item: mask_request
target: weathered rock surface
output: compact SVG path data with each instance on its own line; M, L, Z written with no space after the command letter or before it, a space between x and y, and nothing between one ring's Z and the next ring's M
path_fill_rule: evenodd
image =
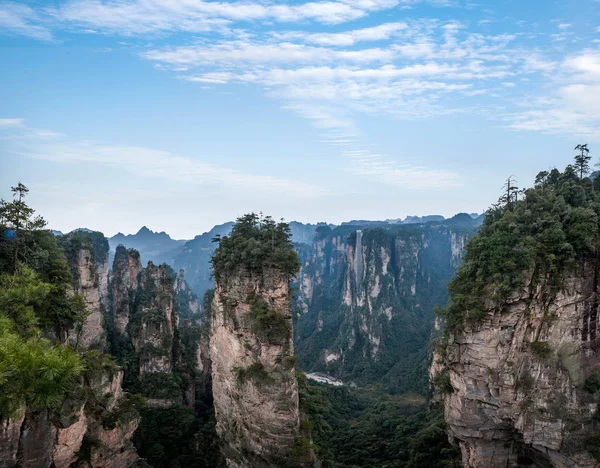
M218 432L223 444L223 452L230 467L262 467L293 466L298 458L294 452L294 446L300 434L300 417L297 382L293 357L291 298L288 278L277 270L265 269L262 273L252 272L241 268L234 274L230 274L217 282L212 308L212 317L210 343L210 355L212 363L212 384ZM253 300L263 301L276 315L276 322L281 325L276 336L267 336L257 327L251 304Z
M76 331L74 337L76 346L84 348L94 348L102 350L106 348L106 335L105 316L107 305L109 268L108 261L108 253L101 258L97 258L91 247L82 246L77 252L75 269L76 268L74 291L82 295L89 313L84 322Z
M144 465L137 454L131 440L140 420L136 411L128 407L126 398L121 389L122 371L112 372L107 371L88 383L90 391L85 399L81 400L73 395L66 398L61 407L55 410L33 411L22 411L20 416L14 419L0 421L0 468L23 468L67 468L73 466L88 466L92 468L124 468Z
M131 312L131 294L138 288L138 276L142 269L139 252L131 249L129 251L122 246L118 246L115 255L112 272L111 283L112 314L113 320L113 340L117 341L126 339L128 325Z
M451 436L457 439L461 448L464 468L501 468L523 466L585 468L599 467L600 463L589 454L589 439L598 429L594 419L599 399L582 388L587 377L600 370L600 336L597 332L598 320L598 270L589 265L581 265L578 275L567 278L559 292L553 292L545 285L529 286L529 282L504 305L489 304L485 319L476 326L469 326L449 338L444 355L437 355L430 370L432 377L446 372L453 391L444 395L445 413Z
M407 373L426 359L425 350L430 337L434 308L447 302L446 286L453 276L462 254L465 242L475 232L475 228L458 230L441 226L420 226L394 231L379 229L360 229L353 231L334 231L317 237L312 246L301 247L299 254L302 264L298 279L298 305L303 311L296 327L297 354L304 368L312 371L323 372L348 381L367 385L383 379L389 381L396 391L417 391L427 386L426 377L419 382ZM397 363L414 362L401 369Z

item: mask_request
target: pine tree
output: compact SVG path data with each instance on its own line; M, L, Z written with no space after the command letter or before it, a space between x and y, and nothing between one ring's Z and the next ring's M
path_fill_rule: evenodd
M589 163L591 158L587 144L579 144L573 149L576 151L580 151L580 153L574 157L575 164L574 166L579 175L581 179L590 172Z

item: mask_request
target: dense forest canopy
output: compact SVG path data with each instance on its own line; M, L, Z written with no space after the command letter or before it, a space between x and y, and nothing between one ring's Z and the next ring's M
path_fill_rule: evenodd
M277 223L269 216L264 217L251 213L238 218L229 236L216 236L213 240L219 244L212 257L213 274L217 280L223 275L231 272L241 267L260 272L265 267L277 267L291 278L299 270L300 266L295 250L293 249L289 225L282 221Z
M507 182L504 193L497 204L489 210L478 235L470 241L456 277L450 284L451 304L441 312L447 319L448 329L454 329L463 325L465 319L476 321L485 315L485 303L487 299L502 302L522 284L528 274L533 283L544 283L552 287L560 287L563 279L579 261L597 256L600 245L600 179L588 177L590 156L584 151L575 158L575 165L569 165L562 172L557 169L538 173L532 188L520 192L510 177Z

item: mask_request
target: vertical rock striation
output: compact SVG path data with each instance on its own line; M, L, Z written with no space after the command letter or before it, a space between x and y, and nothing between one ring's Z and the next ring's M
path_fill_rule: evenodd
M465 242L475 231L475 227L460 228L441 225L426 225L390 229L374 228L353 230L349 227L319 230L312 246L301 246L299 254L302 265L297 279L299 292L298 305L303 312L296 328L296 343L298 354L304 368L313 371L325 372L341 379L365 385L383 380L388 389L394 391L425 391L428 379L417 370L426 362L426 350L433 322L433 310L447 301L446 286L453 276Z
M479 233L469 243L456 277L450 284L451 300L444 310L444 327L430 373L443 401L450 435L460 443L464 468L511 468L521 466L548 468L600 468L600 337L598 333L598 310L600 303L600 183L586 178L583 168L578 174L570 164L562 173L556 169L538 173L534 187L519 195L509 189L489 211Z
M569 277L559 291L552 292L546 284L533 285L529 281L504 304L489 304L483 322L451 335L443 356L436 356L431 377L445 375L449 386L444 397L446 419L452 436L460 442L464 468L501 468L533 465L542 467L575 468L592 468L600 465L589 453L589 438L596 430L592 415L597 411L598 401L585 388L586 378L600 370L600 336L596 337L598 300L597 268L585 263L579 270L580 274Z
M113 341L122 341L126 339L127 335L127 328L131 312L132 295L138 289L138 276L142 269L139 253L135 250L131 249L127 249L120 244L116 249L113 264L111 283L112 315L113 323L112 337Z
M257 273L240 268L236 273L230 274L218 281L214 297L210 341L210 353L212 364L212 382L217 422L217 431L224 444L224 453L230 467L265 467L284 466L294 461L294 446L300 434L300 418L298 392L293 355L291 297L288 278L275 268ZM257 314L265 313L266 308L272 316L268 319L277 325L273 330L262 328L270 325L257 323Z
M210 350L212 383L216 420L216 430L222 442L222 451L230 468L258 467L316 466L309 432L301 431L300 422L301 416L293 350L292 312L290 281L299 268L298 258L292 247L288 224L249 214L238 219L230 235L221 238L212 260L216 285L212 305L210 336Z
M77 326L70 334L69 341L72 345L86 349L92 348L104 351L107 345L106 326L105 322L107 310L109 273L108 254L108 243L105 237L99 232L90 232L76 231L62 237L61 242L74 278L73 291L82 296L89 314L83 323Z
M122 390L123 373L117 366L105 360L101 352L106 346L106 310L108 303L108 252L106 239L99 233L76 232L63 237L61 243L74 276L74 292L81 294L90 313L82 325L71 332L68 340L90 359L84 374L74 389L67 393L60 406L51 410L34 411L24 408L14 418L0 421L0 468L66 468L74 466L82 468L126 468L147 466L138 456L131 439L140 422L139 415Z

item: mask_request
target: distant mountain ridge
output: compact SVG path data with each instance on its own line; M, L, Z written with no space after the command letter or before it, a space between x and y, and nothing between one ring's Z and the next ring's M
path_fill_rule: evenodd
M235 222L231 221L213 227L212 229L189 240L172 239L165 231L158 232L154 231L145 226L139 229L137 233L126 235L120 232L108 239L110 247L110 262L118 245L135 249L139 252L144 264L150 261L156 264L166 263L176 270L185 269L187 279L195 293L201 297L206 290L213 287L213 281L211 277L210 259L215 247L212 239L218 235L229 235ZM483 220L484 215L461 213L447 219L440 215L408 216L404 219L370 220L352 220L339 225L348 228L379 228L386 229L415 227L420 225L439 224L451 226L478 226ZM336 229L337 225L321 222L313 224L292 221L289 223L293 241L297 244L312 245L317 231ZM89 232L85 227L77 230Z
M172 265L174 259L181 251L184 245L188 241L172 239L165 231L157 232L153 231L144 226L135 234L124 235L123 233L119 233L109 238L110 252L114 253L118 245L122 245L128 248L133 248L139 251L144 262L151 261L156 264L165 263Z

